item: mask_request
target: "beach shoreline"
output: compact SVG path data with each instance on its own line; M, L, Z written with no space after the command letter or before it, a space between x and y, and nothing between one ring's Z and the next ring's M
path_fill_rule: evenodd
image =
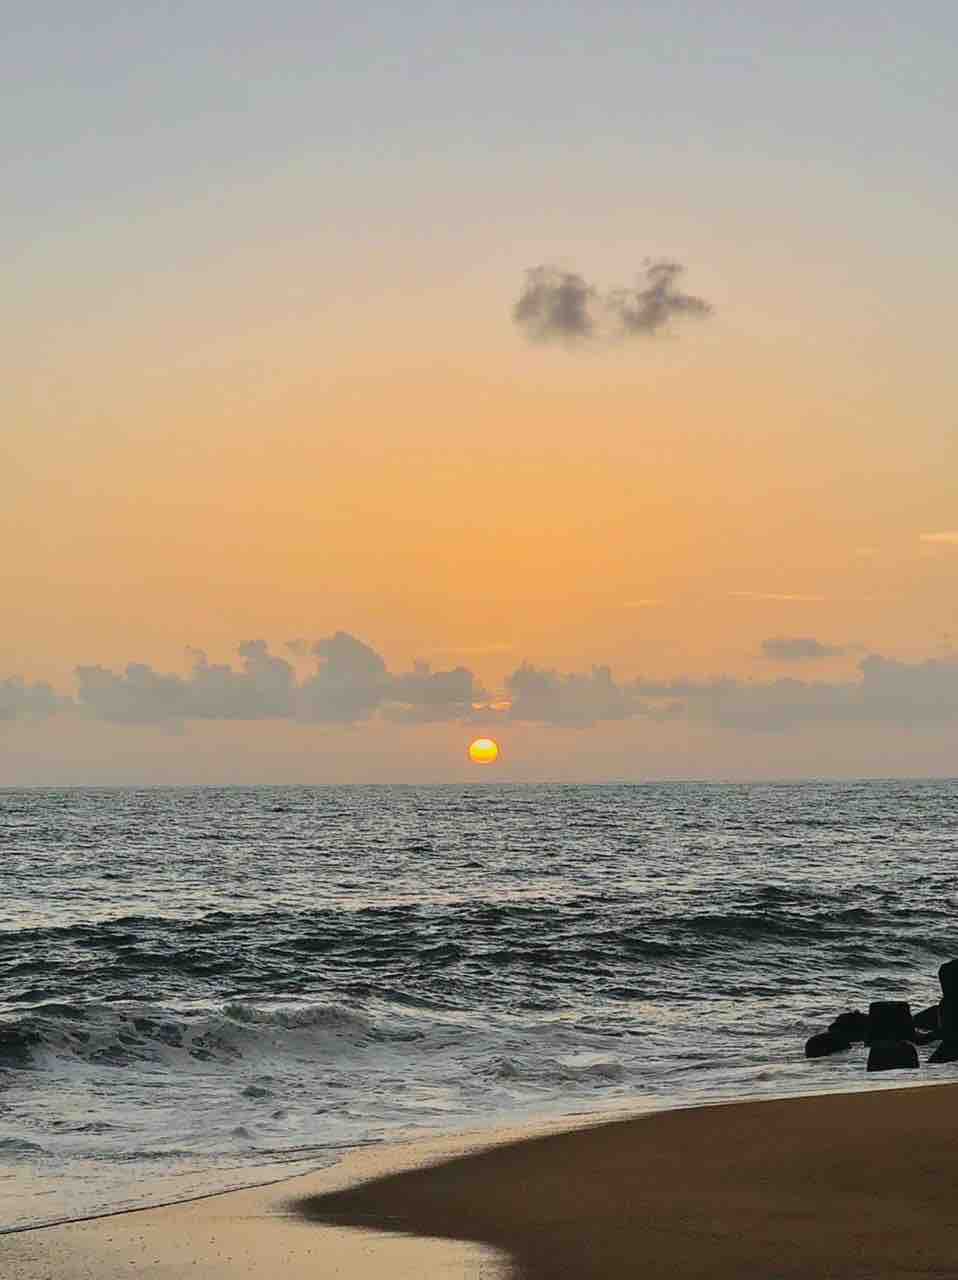
M429 1275L610 1280L621 1275L730 1278L953 1276L958 1207L951 1205L958 1167L958 1093L947 1084L728 1102L611 1118L569 1117L560 1129L555 1123L360 1149L335 1166L275 1183L174 1204L0 1236L2 1273L11 1280L106 1280L129 1274L170 1278L271 1275L279 1260L288 1280L332 1274L371 1280Z

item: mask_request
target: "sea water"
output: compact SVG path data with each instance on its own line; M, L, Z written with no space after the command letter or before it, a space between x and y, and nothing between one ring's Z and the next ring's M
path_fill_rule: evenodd
M266 1180L329 1163L348 1147L416 1134L490 1127L505 1121L865 1086L863 1050L808 1063L802 1043L837 1013L881 997L911 999L916 1008L938 999L937 966L957 953L958 782L866 781L849 783L80 789L0 791L0 1229L50 1222ZM958 1067L943 1065L906 1078L958 1080Z

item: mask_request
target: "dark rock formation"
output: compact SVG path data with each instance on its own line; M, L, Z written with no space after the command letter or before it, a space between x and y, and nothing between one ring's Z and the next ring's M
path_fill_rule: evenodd
M805 1045L805 1058L817 1058L847 1050L852 1042L836 1033L830 1029L827 1031L814 1035L808 1039Z
M841 1014L829 1024L828 1031L851 1043L861 1043L866 1039L868 1027L868 1015L858 1010L853 1010Z
M868 1072L895 1069L916 1069L920 1063L914 1046L941 1042L928 1059L929 1064L958 1062L958 957L942 963L938 971L942 992L941 1002L922 1009L913 1016L909 1002L901 1000L878 1000L871 1002L867 1016L859 1010L846 1011L835 1017L826 1030L810 1037L805 1044L805 1058L814 1059L845 1051L853 1044L863 1042L870 1048L867 1064Z
M938 1007L939 1015L939 1026L943 1040L958 1040L958 994L957 996L944 998Z
M867 1042L872 1043L883 1041L912 1041L915 1030L909 1003L905 1001L873 1001L869 1006Z
M941 965L938 972L944 998L958 998L958 959L953 959Z
M913 1017L914 1026L918 1031L940 1033L939 1010L939 1005L935 1004L920 1011Z
M943 1040L937 1047L927 1060L929 1064L937 1064L958 1061L958 1039L953 1039L949 1040Z
M919 1066L917 1051L909 1040L897 1039L872 1041L866 1067L868 1072L896 1069L913 1069Z

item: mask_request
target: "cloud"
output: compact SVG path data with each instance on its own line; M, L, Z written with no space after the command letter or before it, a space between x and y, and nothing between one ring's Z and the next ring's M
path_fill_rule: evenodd
M300 688L298 718L312 721L350 723L366 719L377 710L387 696L390 680L384 660L372 648L345 632L340 631L316 643L312 648L319 661L317 673L305 681Z
M45 719L69 708L73 700L57 695L49 684L42 682L30 684L17 676L0 681L0 722L27 719Z
M769 682L718 681L685 689L670 685L670 691L683 698L685 714L691 719L709 722L726 729L778 731L806 725L886 723L898 727L958 721L958 660L949 658L909 663L870 654L858 663L859 679L840 682L811 682L788 678Z
M848 646L824 644L812 636L779 636L768 638L762 642L762 652L765 657L775 661L796 661L820 659L840 656L848 652Z
M916 663L902 662L872 654L858 662L858 678L839 682L805 681L792 678L753 682L734 679L653 681L639 679L617 684L608 667L594 667L590 674L564 674L524 664L506 680L513 702L509 718L550 724L586 727L598 722L638 718L658 720L681 718L722 728L749 731L782 731L807 725L886 724L898 727L958 721L958 658L934 659Z
M660 607L663 603L663 600L656 598L641 598L622 602L625 609L633 610Z
M662 711L638 697L633 686L616 683L608 666L594 666L589 673L561 673L524 663L505 680L510 702L509 719L569 726L587 727L601 721L619 721L639 716L660 715Z
M592 311L596 298L595 290L578 274L543 265L526 271L526 284L513 308L513 320L533 341L546 341L554 339L576 341L591 337L595 328Z
M688 317L703 317L712 313L713 307L703 299L680 291L675 284L685 269L680 263L664 260L646 260L637 283L631 287L618 287L603 293L579 274L544 264L526 271L525 283L512 311L514 321L530 340L540 342L559 341L574 345L596 340L611 342L653 336L666 329L672 320Z
M271 653L263 640L247 642L239 647L240 671L226 664L211 664L201 650L190 650L192 668L186 676L156 672L149 664L131 663L119 674L99 665L76 668L79 707L90 717L122 724L174 723L185 720L250 720L283 718L312 723L353 724L380 714L397 722L466 718L475 699L486 695L471 672L462 667L434 673L426 663L418 663L410 673L391 675L382 657L371 647L344 631L338 631L305 650L317 658L316 672L299 681L290 662ZM33 705L41 706L40 694L33 694ZM18 691L23 685L9 682Z
M606 305L615 317L621 333L627 336L651 335L666 327L672 319L684 316L704 316L712 313L713 307L702 298L680 292L674 285L685 269L681 264L669 261L648 262L644 266L644 282L632 288L614 290L606 297Z
M71 712L114 724L178 725L191 720L250 721L273 719L331 725L357 724L378 718L398 723L469 722L479 717L586 729L599 723L683 718L692 723L745 731L782 731L809 725L884 724L898 728L958 722L958 653L914 663L873 654L860 658L854 677L832 682L785 678L766 681L744 681L732 678L617 681L608 665L597 665L584 672L564 672L523 662L506 677L504 690L487 692L467 666L435 670L422 661L406 672L391 672L377 650L342 630L310 646L317 669L302 678L261 639L240 645L238 666L211 663L201 650L190 650L191 666L186 674L163 673L144 663L130 663L120 672L96 664L76 668L77 699L57 693L47 685L14 678L0 681L0 721L40 718ZM829 646L812 637L780 636L764 641L766 655L784 661L810 660L852 651L852 646Z
M485 694L469 670L461 666L451 670L433 672L428 663L420 662L415 664L413 671L393 678L389 693L389 700L383 711L386 718L402 722L420 722L457 720L467 718L476 699Z
M451 670L433 671L427 662L417 663L411 672L396 675L390 674L382 657L370 647L347 633L341 631L316 643L314 651L320 659L319 672L302 684L298 715L301 720L348 723L361 722L380 712L385 718L399 722L421 722L462 719L468 715L473 701L482 691L471 671L461 666Z
M920 541L931 544L948 545L958 545L958 531L943 531L939 532L923 533L919 535Z
M295 706L295 675L291 664L269 653L264 641L251 641L240 646L241 670L237 672L228 665L210 664L202 650L190 650L194 665L188 677L159 673L147 664L129 663L120 676L101 666L80 666L76 670L80 706L94 717L119 723L156 723L186 719L249 720L290 716Z

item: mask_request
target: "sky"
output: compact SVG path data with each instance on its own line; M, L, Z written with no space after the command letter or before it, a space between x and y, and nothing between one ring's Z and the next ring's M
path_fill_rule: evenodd
M150 4L40 0L7 15L0 53L5 194L0 216L6 373L0 393L0 785L501 781L958 775L958 453L954 361L958 173L952 161L958 10L941 0L911 3L524 3L390 5L293 0ZM465 747L482 733L503 747L495 767L470 766Z

